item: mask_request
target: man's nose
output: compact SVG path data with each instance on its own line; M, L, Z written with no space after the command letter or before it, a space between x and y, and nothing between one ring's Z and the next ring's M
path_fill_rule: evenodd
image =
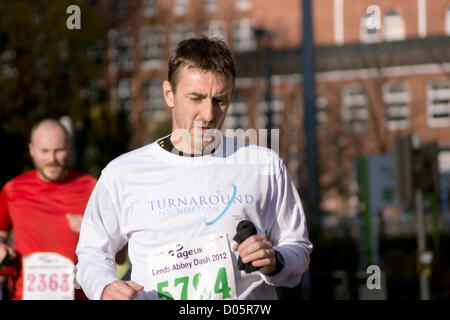
M213 120L214 116L213 102L211 100L207 99L204 100L206 100L202 108L201 112L202 120L206 122L210 122Z
M50 155L51 159L50 159L53 163L57 162L57 151L52 151L54 152L50 152Z

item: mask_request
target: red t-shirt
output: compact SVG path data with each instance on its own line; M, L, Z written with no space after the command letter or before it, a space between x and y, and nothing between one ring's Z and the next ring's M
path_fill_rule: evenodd
M53 252L61 254L76 263L77 259L75 252L78 240L78 235L70 229L66 214L83 214L91 193L97 180L90 175L82 174L70 168L67 177L57 182L48 182L39 178L37 170L29 171L18 176L5 184L0 194L0 230L6 231L13 230L13 246L18 256L20 262L24 256L37 252ZM11 299L21 299L23 279L19 262L17 275L12 278L12 286Z

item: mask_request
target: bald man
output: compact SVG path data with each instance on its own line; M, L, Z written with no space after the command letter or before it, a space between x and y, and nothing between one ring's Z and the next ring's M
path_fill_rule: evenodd
M36 169L21 174L5 184L0 194L0 274L7 274L11 280L9 284L10 299L65 299L84 298L83 292L74 289L74 266L77 261L75 250L77 244L82 217L90 195L96 183L96 179L69 168L68 163L70 155L70 136L66 129L57 120L47 119L36 124L31 131L29 151ZM12 247L6 244L10 230L14 231L14 241Z

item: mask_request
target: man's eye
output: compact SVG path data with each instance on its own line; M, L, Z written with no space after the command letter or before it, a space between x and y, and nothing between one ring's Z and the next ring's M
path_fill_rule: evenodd
M190 99L193 101L199 101L202 99L199 97L191 97Z
M213 102L214 104L222 106L222 105L226 105L227 101L223 100L215 99Z

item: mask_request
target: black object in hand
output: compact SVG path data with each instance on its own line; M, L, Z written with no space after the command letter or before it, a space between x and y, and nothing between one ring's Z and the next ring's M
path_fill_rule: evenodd
M235 241L239 244L252 235L256 235L257 231L254 225L251 221L244 220L238 223L236 230L237 232L233 239ZM251 262L245 263L245 265L242 261L240 256L239 255L238 262L238 266L239 270L245 270L246 273L250 273L254 271L256 271L261 267L254 267Z

